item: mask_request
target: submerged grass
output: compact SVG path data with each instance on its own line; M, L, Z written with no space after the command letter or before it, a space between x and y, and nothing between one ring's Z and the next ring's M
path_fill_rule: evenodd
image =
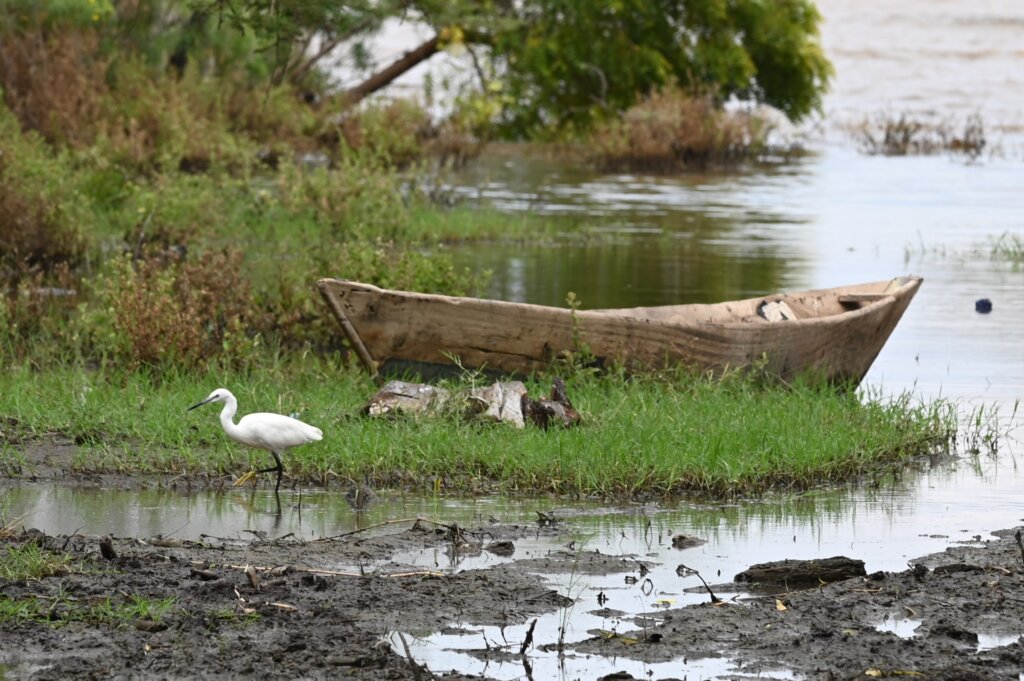
M358 412L378 387L361 372L310 358L305 364L283 364L257 374L235 372L162 374L158 381L143 372L114 374L67 368L38 373L26 369L6 371L0 378L0 417L12 418L14 437L29 438L60 432L79 444L74 466L82 471L149 472L212 476L238 475L249 466L270 466L269 454L236 445L222 433L215 406L186 414L184 410L220 385L236 392L242 414L254 411L293 413L325 430L325 440L292 450L285 458L286 474L301 481L368 480L378 486L463 493L489 491L577 494L616 497L699 491L717 495L747 494L782 488L798 489L888 470L914 456L950 446L958 429L954 405L944 401L914 405L907 396L887 400L809 386L765 386L743 378L714 381L684 374L638 377L576 375L567 379L568 394L585 418L584 426L568 430L514 429L507 425L468 421L459 417L369 419ZM527 383L531 395L547 394L550 379L538 376Z

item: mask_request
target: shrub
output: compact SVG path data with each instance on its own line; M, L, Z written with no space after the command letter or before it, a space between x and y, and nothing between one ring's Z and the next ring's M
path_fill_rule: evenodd
M26 130L36 130L52 143L82 146L92 142L100 107L100 100L106 89L104 77L108 62L99 49L99 35L96 29L114 13L109 0L7 0L0 15L0 81L6 102Z
M9 289L17 286L22 279L40 273L47 276L59 266L74 267L85 257L86 245L80 229L85 216L83 201L74 191L67 160L52 153L35 133L22 134L17 121L9 111L0 106L0 283Z
M99 314L85 315L92 322L86 332L102 331L104 314L111 318L116 334L102 339L96 335L91 336L98 350L121 354L134 366L168 366L201 367L211 360L224 359L230 362L243 362L249 359L248 350L259 342L246 336L246 325L251 309L249 282L241 275L241 254L226 250L205 253L192 260L184 260L174 254L134 261L127 256L113 260L109 276L102 279L98 287Z
M382 162L370 156L354 153L345 155L333 168L304 168L291 164L282 167L276 178L275 198L279 208L294 218L303 217L327 229L326 234L335 240L347 240L379 235L388 238L396 236L401 225L407 221L407 210L399 188L398 176Z
M724 163L732 163L757 156L765 151L771 126L766 119L753 113L741 111L725 111L711 97L691 94L677 88L670 88L653 94L619 118L599 125L590 133L587 143L591 162L605 169L624 169L661 172L669 172Z
M423 108L408 100L395 99L382 102L370 102L344 115L339 122L339 132L347 147L383 160L397 167L403 167L421 157L423 152L422 140L431 132L429 116Z
M930 121L904 112L897 116L889 113L882 113L863 121L852 130L863 152L872 155L900 156L909 155L927 155L945 152L964 155L970 160L975 160L983 153L987 144L983 120L978 114L967 116L961 131L956 124L948 120Z

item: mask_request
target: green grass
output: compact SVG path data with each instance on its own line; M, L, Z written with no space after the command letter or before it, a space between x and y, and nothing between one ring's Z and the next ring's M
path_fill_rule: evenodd
M907 397L890 400L860 397L824 388L765 386L740 378L714 382L682 374L662 377L572 376L567 382L569 395L586 420L580 428L543 430L477 422L455 417L372 419L359 415L359 409L376 390L376 385L360 371L309 358L302 363L279 364L258 372L164 373L158 381L144 373L61 368L40 372L14 368L0 375L0 416L17 420L16 437L33 439L47 433L63 433L80 445L73 466L80 471L159 472L178 474L238 475L250 466L270 466L270 454L232 443L220 430L217 405L184 412L218 386L230 388L239 399L241 415L252 411L301 412L299 417L325 430L325 440L292 450L284 457L287 474L307 482L368 478L380 486L426 490L572 493L608 497L700 491L717 495L755 493L772 489L800 489L886 470L913 456L950 446L958 428L954 405L944 400L915 406ZM545 395L551 387L548 378L528 381L530 395Z
M4 552L0 554L0 580L15 581L36 580L51 576L68 572L71 561L71 557L65 554L58 554L44 550L31 542L20 546L8 546Z
M87 622L117 627L130 625L139 620L159 621L174 606L175 598L152 599L134 594L121 594L86 601L72 595L61 586L54 597L31 596L14 600L0 593L0 624L11 623L37 622L55 626L62 626L71 622ZM34 543L29 542L20 545L8 544L0 553L0 582L22 582L67 574L74 569L71 555L42 549Z
M1013 263L1024 263L1024 236L1005 232L997 238L992 240L992 245L991 250L993 259L1012 262Z
M132 626L136 621L143 620L159 622L175 604L176 598L152 599L134 594L106 597L90 602L83 601L62 591L53 598L30 597L17 599L0 597L0 623L23 624L27 622L46 624L53 627L61 627L73 622L82 622L115 628Z

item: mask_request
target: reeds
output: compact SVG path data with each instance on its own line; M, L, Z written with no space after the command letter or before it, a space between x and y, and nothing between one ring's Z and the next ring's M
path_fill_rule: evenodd
M978 159L988 146L983 119L979 114L969 115L961 125L949 120L931 121L906 113L899 114L883 113L865 120L853 128L852 133L861 150L866 154L891 156L926 155L945 153L963 156L972 161Z

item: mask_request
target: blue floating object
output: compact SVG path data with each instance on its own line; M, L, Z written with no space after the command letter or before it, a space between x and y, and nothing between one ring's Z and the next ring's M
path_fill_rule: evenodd
M992 311L992 301L986 298L983 298L976 301L975 306L976 312L986 314Z

